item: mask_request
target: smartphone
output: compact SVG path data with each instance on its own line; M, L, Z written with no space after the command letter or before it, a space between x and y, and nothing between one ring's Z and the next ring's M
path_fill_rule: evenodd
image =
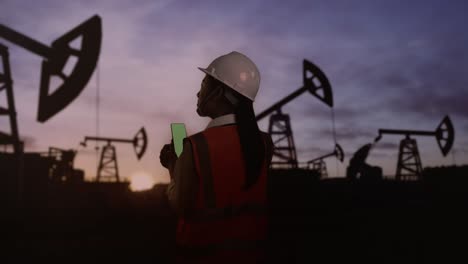
M180 156L183 150L183 139L187 137L186 133L185 124L183 123L171 123L171 128L173 144L174 149L177 156L178 157Z

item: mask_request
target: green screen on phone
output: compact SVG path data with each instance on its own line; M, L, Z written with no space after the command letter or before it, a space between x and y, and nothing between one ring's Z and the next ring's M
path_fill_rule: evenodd
M172 123L171 126L172 137L174 149L177 156L178 157L179 157L183 150L183 139L186 138L186 131L184 123Z

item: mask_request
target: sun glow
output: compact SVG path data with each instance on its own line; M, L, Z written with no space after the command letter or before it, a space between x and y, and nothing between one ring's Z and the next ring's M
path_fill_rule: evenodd
M141 172L134 172L130 178L130 189L135 192L138 191L142 191L147 190L152 188L155 183L154 179L153 179L149 173L143 172L139 171Z

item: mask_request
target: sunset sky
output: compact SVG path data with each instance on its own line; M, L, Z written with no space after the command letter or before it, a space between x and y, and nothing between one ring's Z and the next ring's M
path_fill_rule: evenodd
M451 165L455 161L458 165L468 163L468 33L468 3L464 1L425 0L411 1L390 0L330 1L279 1L265 0L231 1L199 0L136 1L110 0L38 1L0 0L0 23L47 44L95 14L100 15L103 21L103 43L99 66L100 78L100 136L130 138L144 125L148 133L149 145L145 155L139 163L130 145L116 145L121 175L128 178L136 172L146 171L156 182L168 181L168 173L159 163L159 152L162 146L170 141L170 122L185 122L189 135L202 130L210 120L196 115L196 95L204 75L197 67L205 67L216 57L234 50L247 54L257 65L261 73L261 88L254 106L258 113L302 86L302 60L307 59L319 66L329 78L334 92L337 138L346 153L345 163L337 165L334 159L327 160L329 172L332 176L343 175L350 157L360 146L373 140L379 128L434 130L446 114L450 115L456 132L454 152L443 158L434 137L418 138L423 166ZM93 145L83 148L78 145L85 135L96 136L96 100L97 80L95 75L80 96L66 109L44 124L36 122L41 58L1 39L9 47L20 134L27 141L27 151L46 151L49 146L78 149L75 167L84 169L89 180L95 176L97 160ZM307 92L282 109L290 114L299 160L304 161L331 152L334 144L330 109ZM385 136L370 156L367 162L383 167L386 176L395 173L400 136ZM3 117L0 121L0 131L9 131L8 119ZM268 127L268 117L258 123L265 132ZM0 94L0 105L5 106L5 92Z

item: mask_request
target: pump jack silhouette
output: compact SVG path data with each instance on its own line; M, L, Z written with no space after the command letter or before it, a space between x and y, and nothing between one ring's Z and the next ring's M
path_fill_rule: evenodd
M344 158L344 153L340 145L339 144L335 144L335 148L333 152L308 161L307 163L310 169L310 167L319 172L319 176L320 178L324 178L328 177L328 174L326 164L324 160L325 159L329 157L335 156L340 162L343 162Z
M271 136L274 144L273 155L276 159L271 162L272 168L291 168L293 169L298 167L298 163L295 145L289 115L282 112L282 107L302 94L307 91L324 103L330 107L333 107L333 96L331 86L325 74L321 71L319 67L304 59L303 64L303 86L297 90L265 110L256 116L256 120L258 121L274 112L276 112L270 116L269 124L269 128L268 132Z
M422 164L416 140L409 136L435 136L439 147L443 155L446 156L452 147L454 140L454 129L449 116L445 116L435 131L407 130L383 129L379 129L379 133L374 142L378 142L384 134L403 135L406 137L400 141L398 160L396 172L396 180L420 180L422 175Z
M77 98L89 81L96 67L100 52L102 39L101 18L97 14L54 41L49 47L0 23L0 39L4 39L44 58L42 65L37 116L37 121L44 123L63 110ZM37 164L44 168L49 163L50 159L41 157L39 153L24 153L23 144L20 139L16 117L16 107L14 102L13 83L8 56L8 48L0 43L0 55L2 60L3 72L0 72L0 92L6 90L8 107L0 107L0 115L9 115L11 134L0 132L0 145L13 146L13 156L8 153L1 156L0 163L8 165L2 167L2 174L11 177L10 182L16 182L10 186L9 191L15 193L18 204L22 204L23 188L32 185L26 182L33 179L25 179L24 174L41 173L34 169ZM69 74L65 74L65 68L71 57L76 57L76 63ZM51 78L56 76L62 80L62 84L58 87L51 87ZM72 43L81 39L81 47L71 47Z
M96 15L86 21L61 37L52 42L51 46L47 46L27 36L5 26L0 23L0 37L5 39L34 53L44 58L42 65L39 102L37 120L42 123L48 120L67 106L77 97L86 86L92 75L97 64L100 52L102 36L101 23L100 17ZM72 72L67 76L64 72L64 67L71 56L77 57L77 62ZM55 75L62 79L63 84L57 88L54 92L50 93L50 78ZM71 48L71 43L81 37L81 49Z
M69 105L81 92L85 87L92 75L97 63L100 52L102 34L100 17L96 15L86 21L61 37L55 40L50 47L12 29L0 24L0 37L43 57L40 86L40 92L37 119L41 124L45 122ZM16 109L14 101L13 87L7 46L0 44L0 54L2 61L4 72L0 74L0 92L5 89L7 94L8 108L0 107L0 115L8 115L10 119L11 134L0 133L0 142L3 144L13 144L15 154L22 152L22 144L19 139L18 127L16 117ZM70 75L65 75L63 71L66 64L71 56L77 57L78 59L76 64ZM60 77L63 81L62 85L50 94L50 80L53 75ZM70 46L70 43L81 37L81 49L77 49Z
M107 143L102 149L100 161L98 166L97 173L96 181L99 182L102 180L105 181L111 181L120 182L120 178L117 161L117 156L116 152L115 147L112 143L129 143L133 145L137 158L139 161L144 154L146 150L147 146L147 135L143 126L136 134L133 139L108 138L102 137L90 137L86 136L83 142L80 143L81 145L86 147L88 141L102 141Z

